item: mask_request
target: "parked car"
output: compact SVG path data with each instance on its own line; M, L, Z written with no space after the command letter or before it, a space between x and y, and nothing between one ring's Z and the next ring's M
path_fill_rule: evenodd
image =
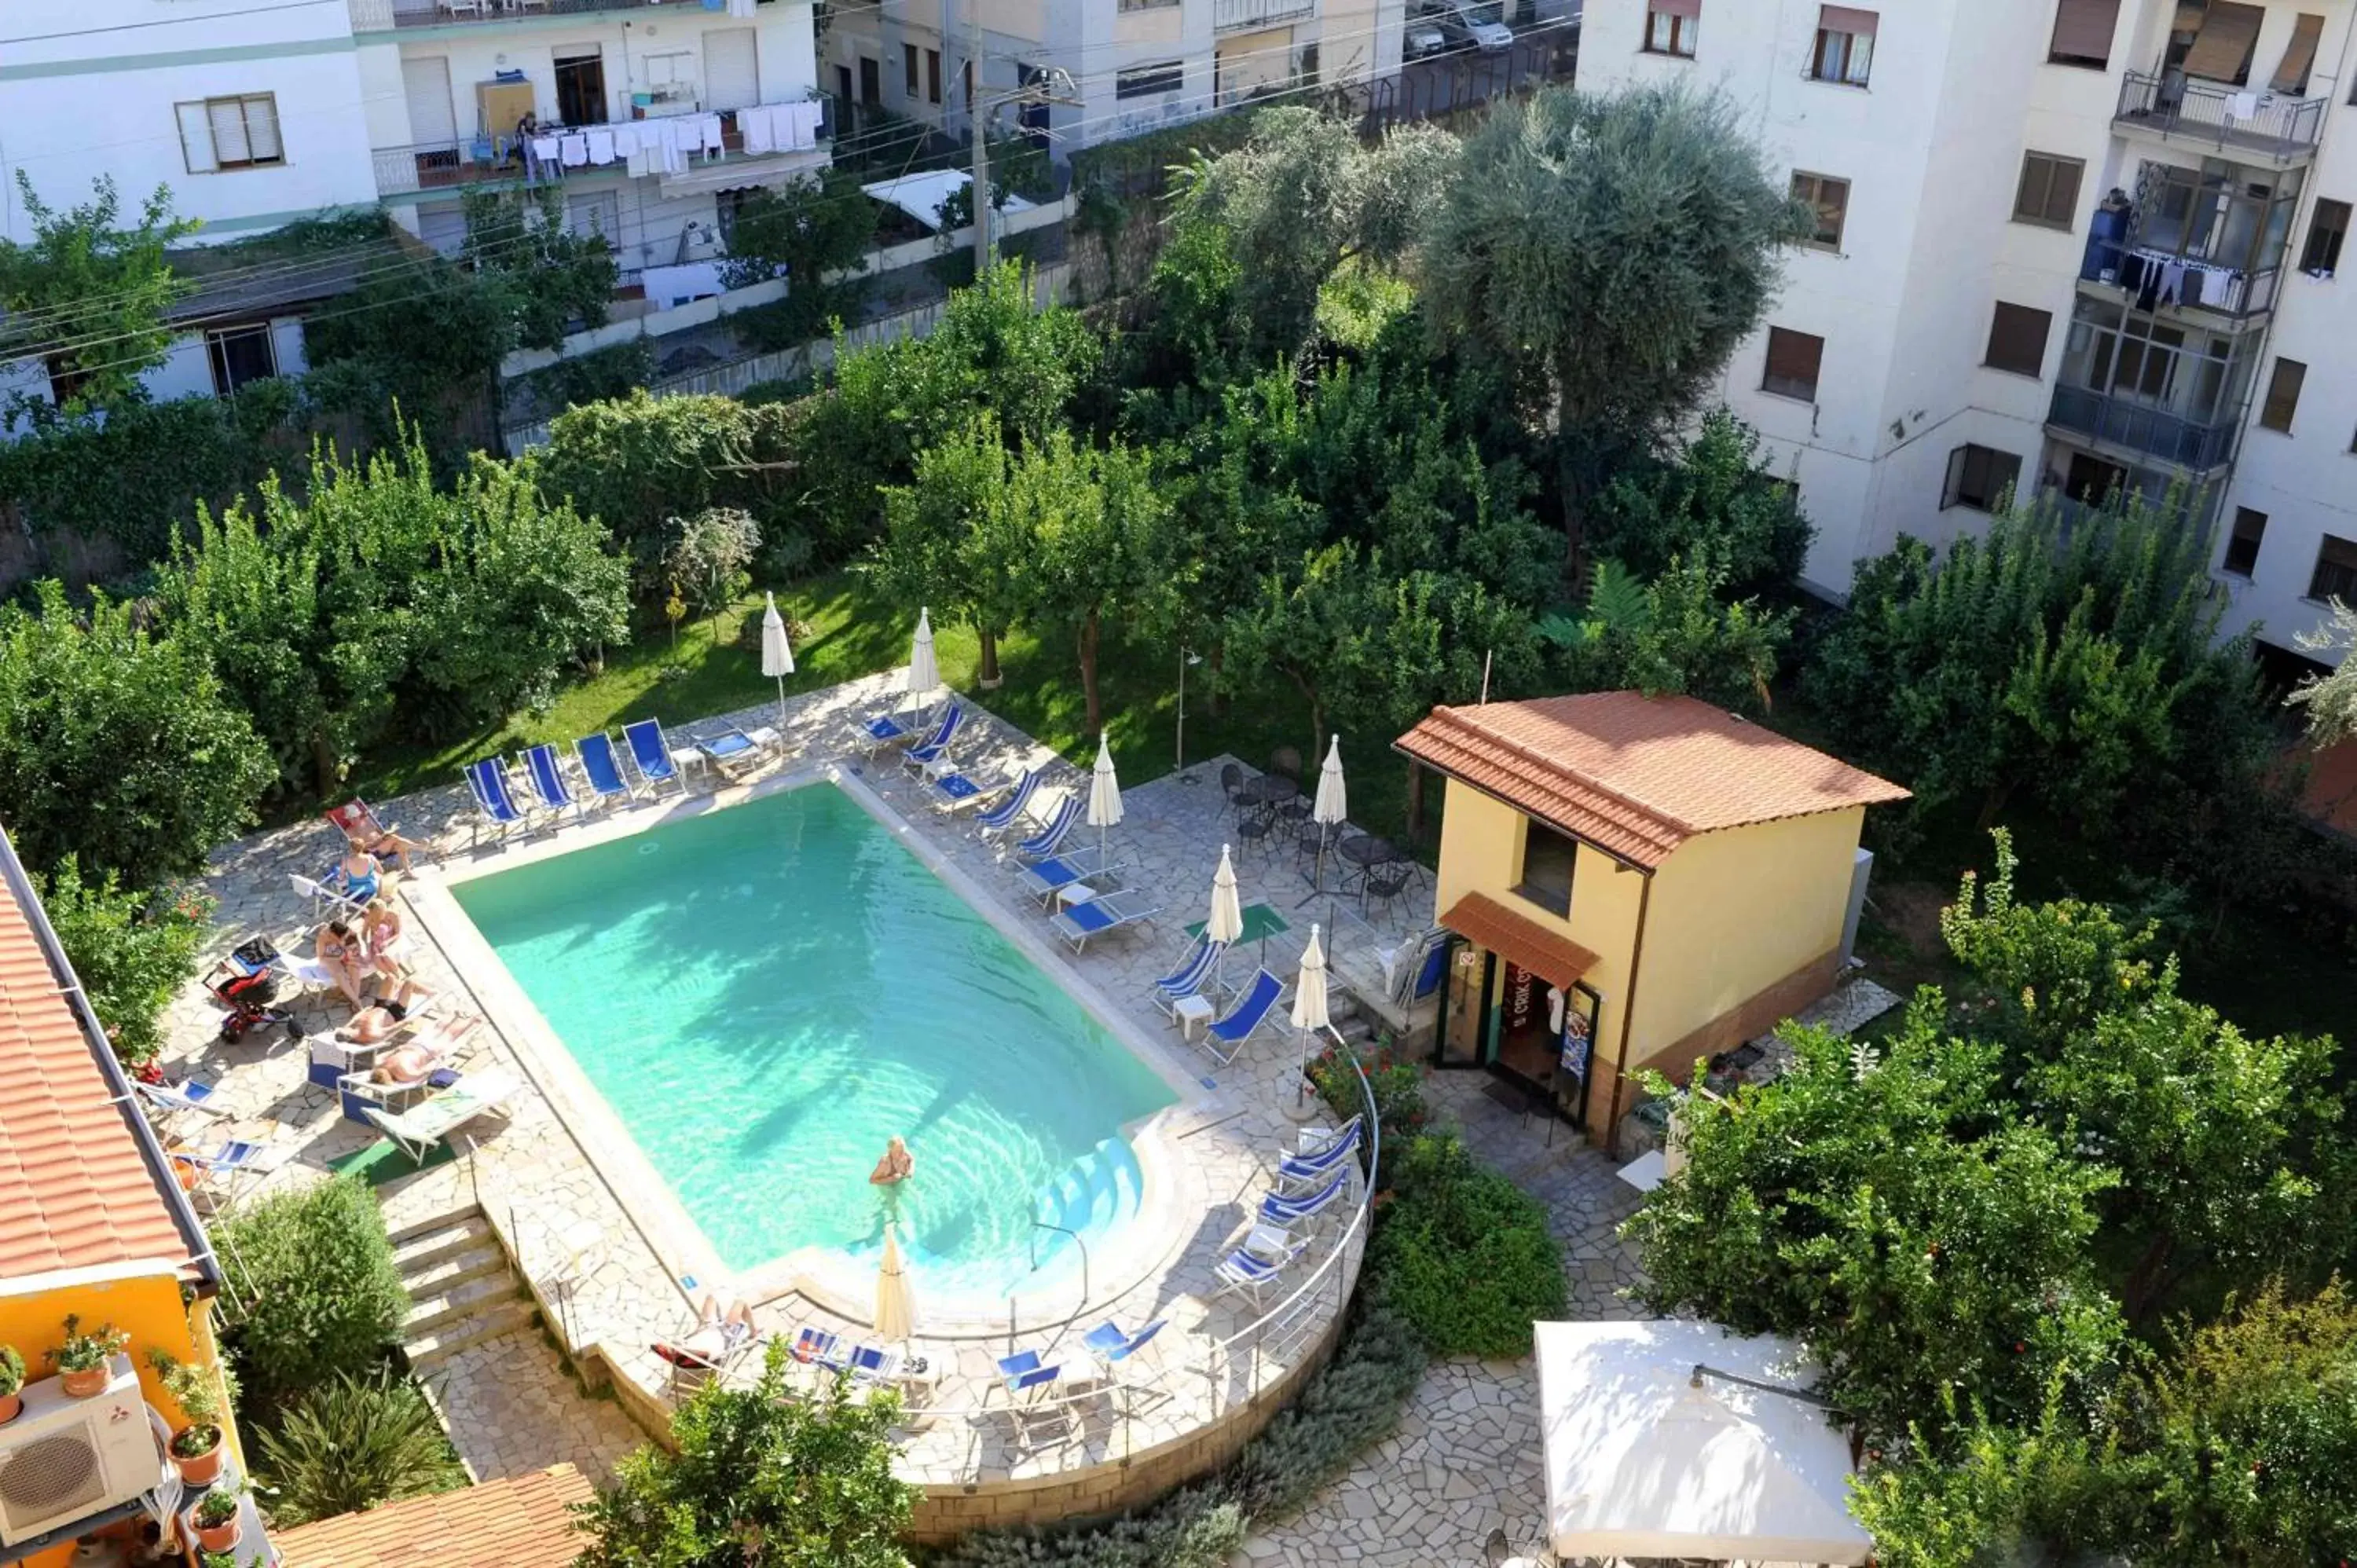
M1408 22L1403 38L1403 59L1408 60L1423 59L1447 51L1451 46L1447 33L1428 13L1440 8L1437 5L1421 8L1418 16Z
M1498 0L1417 0L1410 14L1411 32L1419 24L1438 27L1449 48L1475 48L1486 52L1503 51L1512 44L1513 33L1502 21L1502 6Z

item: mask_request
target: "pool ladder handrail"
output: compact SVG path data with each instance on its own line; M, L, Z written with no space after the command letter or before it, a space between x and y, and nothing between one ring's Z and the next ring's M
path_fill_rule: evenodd
M1090 1281L1090 1257L1084 1238L1077 1230L1040 1220L1034 1217L1029 1240L1030 1272L1037 1273L1040 1266L1037 1250L1037 1233L1041 1230L1056 1231L1071 1237L1079 1247L1081 1255L1082 1291L1081 1309L1085 1311L1092 1297ZM1016 1321L1016 1294L1012 1293L1008 1295L1010 1332Z

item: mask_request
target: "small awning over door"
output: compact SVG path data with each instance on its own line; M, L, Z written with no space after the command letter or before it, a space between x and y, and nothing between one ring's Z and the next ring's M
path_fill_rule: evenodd
M1598 955L1534 919L1515 912L1485 894L1470 893L1462 897L1441 916L1438 924L1556 986L1567 989L1598 962Z

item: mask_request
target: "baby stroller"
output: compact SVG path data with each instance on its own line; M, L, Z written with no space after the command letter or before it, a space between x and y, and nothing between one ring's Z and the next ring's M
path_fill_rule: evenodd
M202 983L228 1011L220 1026L219 1036L224 1044L235 1044L256 1026L283 1026L290 1041L303 1036L291 1012L274 1005L278 994L280 953L266 938L257 937L239 946L212 968Z

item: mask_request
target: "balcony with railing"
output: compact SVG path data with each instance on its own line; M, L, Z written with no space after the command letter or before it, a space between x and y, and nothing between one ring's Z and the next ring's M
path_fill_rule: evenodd
M2205 424L2142 401L2078 386L2057 385L2048 420L2050 426L2105 446L2157 459L2190 473L2201 473L2224 466L2233 456L2237 424L2231 418Z
M1311 16L1316 13L1316 0L1214 0L1213 25L1217 33L1275 26Z
M366 34L458 24L503 22L532 18L659 9L683 13L696 9L696 0L347 0L354 33Z
M376 184L381 200L488 184L561 182L629 173L626 160L618 157L602 164L568 166L528 157L513 134L371 149ZM691 173L701 175L740 163L748 169L748 184L759 177L756 171L773 159L822 157L834 140L835 105L831 98L817 94L812 99L822 110L813 148L775 146L765 152L748 152L740 109L694 112L719 113L723 140L719 155L698 154L688 165ZM549 127L543 134L559 138L621 126ZM658 123L642 120L624 123L633 126Z
M2131 71L2125 74L2114 122L2118 131L2152 136L2167 143L2194 145L2244 156L2255 156L2281 166L2311 156L2318 145L2326 106L2325 100L2294 97L2208 81L2172 71L2156 73Z

